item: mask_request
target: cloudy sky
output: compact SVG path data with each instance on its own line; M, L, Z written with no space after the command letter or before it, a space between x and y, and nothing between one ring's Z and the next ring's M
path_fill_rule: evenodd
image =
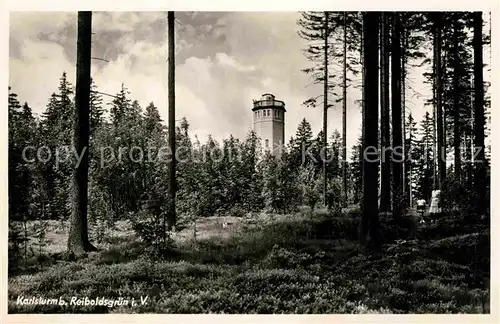
M310 66L301 51L306 45L297 34L297 20L300 14L293 12L176 12L176 116L186 116L191 125L192 132L204 140L209 133L218 139L232 134L242 139L252 126L252 99L257 99L265 92L274 93L278 99L285 101L287 109L285 135L287 140L294 134L299 122L304 117L311 122L315 134L321 129L322 108L306 108L301 104L304 100L322 93L322 89L310 84L309 78L300 70ZM92 56L108 60L110 62L92 61L92 75L100 91L112 94L118 93L122 82L131 92L131 97L144 106L153 101L158 108L163 119L167 117L167 27L167 12L95 12L93 16L93 41ZM27 101L36 113L44 111L51 93L56 91L61 74L66 71L71 82L75 84L76 38L76 13L53 12L19 12L10 14L9 69L9 84L23 102ZM415 69L409 77L408 109L419 119L425 110L423 102L430 93L428 85L423 84L422 69ZM350 88L348 92L348 147L354 144L360 132L360 109L356 101L361 97L358 89ZM341 130L341 102L329 111L328 128Z

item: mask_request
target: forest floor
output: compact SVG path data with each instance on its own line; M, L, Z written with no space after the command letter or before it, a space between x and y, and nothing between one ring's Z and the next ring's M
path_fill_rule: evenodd
M99 250L78 261L65 261L56 257L39 259L24 273L8 276L9 313L489 313L489 291L485 271L489 277L489 232L471 228L465 232L456 230L444 220L420 225L412 239L384 245L380 253L369 254L362 250L356 241L357 233L356 213L346 212L333 218L323 213L300 213L283 216L257 215L252 218L208 218L198 222L195 242L193 226L189 226L173 236L174 246L164 260L155 260L145 256L143 244L135 239L133 232L126 222L120 222L104 236L102 242L96 244ZM68 305L25 305L18 303L18 297L27 298L37 297L63 299L69 302L72 297L94 299L100 297L129 300L129 305L100 306ZM50 244L43 249L51 255L56 256L66 249L67 226L58 222L50 223L48 238ZM227 228L222 228L222 222L230 223ZM133 297L137 305L130 306Z

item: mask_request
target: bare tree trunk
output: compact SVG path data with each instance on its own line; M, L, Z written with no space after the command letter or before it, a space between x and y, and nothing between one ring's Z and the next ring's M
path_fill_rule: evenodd
M175 31L174 27L175 21L174 12L170 11L168 13L168 91L169 100L168 103L168 129L169 143L172 155L169 167L170 182L169 189L169 205L168 230L175 230L176 220L176 170L175 127Z
M482 28L483 21L482 18L482 12L474 12L474 33L473 37L474 57L474 89L475 93L474 108L475 112L474 117L474 142L475 150L479 150L475 160L476 167L474 181L477 198L476 207L479 214L486 214L487 210L486 201L486 173L485 146L484 142L485 138L484 130L485 124L484 93L483 77Z
M472 188L474 183L474 135L474 103L474 76L470 74L470 82L469 105L469 111L470 117L469 121L470 125L470 132L465 142L467 146L471 146L466 149L468 153L469 163L468 162L467 175L468 179L467 179L469 187Z
M408 177L408 169L407 167L408 163L407 159L406 138L406 104L405 89L406 85L405 81L406 77L406 42L407 38L406 33L407 33L406 28L401 21L401 17L399 17L399 22L401 26L401 36L402 48L400 52L401 56L401 98L402 120L402 135L403 133L402 142L404 160L402 166L402 171L403 175L402 182L402 186L404 194L404 201L405 207L408 203L408 193L410 196L410 206L411 204L411 184L408 189L408 185L412 182Z
M361 124L362 132L362 142L359 149L359 162L360 174L363 178L363 165L364 161L363 150L363 143L365 135L365 127L364 123L365 119L365 76L364 53L364 26L361 33L360 56L360 61L362 73L361 87L362 87L361 107L362 125ZM363 199L361 194L360 197L360 207L362 204ZM363 25L363 18L362 23ZM362 182L361 185L362 188Z
M446 152L443 152L444 142L443 122L442 93L443 92L442 85L442 77L441 54L441 27L442 13L434 13L435 17L434 25L435 29L435 54L434 56L435 62L436 93L436 102L437 146L437 159L438 167L437 188L441 190L443 181L446 177Z
M437 105L436 84L437 86L436 77L436 59L437 39L434 35L433 40L433 81L432 79L433 87L432 86L433 95L433 149L432 147L433 153L433 187L435 190L438 186L438 158L437 133Z
M388 37L389 33L389 28L388 13L382 13L381 45L380 50L381 54L380 67L381 74L380 75L380 94L381 114L380 118L381 140L381 152L382 156L381 163L381 186L380 211L387 214L390 210L391 189L390 186L391 182L390 167L391 168L389 151L390 145L389 95L389 41Z
M379 13L375 12L363 12L363 19L364 49L364 65L365 73L364 122L363 151L364 155L363 162L363 188L362 217L359 232L359 239L361 244L366 245L366 235L369 233L374 247L379 247L380 241L378 211L378 165L380 156L378 153L378 59L378 43Z
M81 158L79 165L75 160L72 178L72 208L68 241L68 252L78 257L88 252L97 249L89 242L87 217L88 207L88 177L89 159L88 151L90 127L89 121L91 79L91 44L92 12L78 12L77 56L76 69L76 82L75 105L76 110L74 124L73 143L75 150Z
M323 202L326 207L327 201L327 152L327 121L328 99L328 32L328 22L329 16L327 11L325 11L324 34L325 32L324 39L324 96L323 125L323 150L324 150L322 158L323 174Z
M454 68L453 77L453 115L454 119L453 124L453 128L454 132L453 136L454 144L453 142L454 150L454 172L456 180L459 181L461 180L461 174L462 170L461 165L461 147L460 149L461 142L460 119L460 115L459 98L460 94L458 88L459 84L458 73L459 68L458 55L458 18L456 13L453 13L453 64Z
M448 105L448 99L447 82L448 80L447 75L448 73L447 68L448 52L446 48L443 49L443 45L447 42L443 42L441 53L442 53L441 74L441 81L440 85L442 90L442 97L441 101L442 113L442 147L445 169L446 172L446 167L448 148L448 142L447 144L448 134L447 117L449 113L449 109L447 109ZM442 183L446 178L442 178Z
M401 25L399 13L395 12L393 15L393 29L391 46L392 44L392 62L391 66L392 70L392 80L391 84L392 88L392 126L393 150L394 154L392 160L392 166L393 170L392 174L393 194L393 215L396 220L401 216L401 207L404 197L404 191L401 186L403 176L402 171L403 162L401 157L402 149L402 126L401 120L402 116L401 111L401 50L400 38L401 30Z
M343 206L346 207L348 199L347 188L347 145L346 141L347 131L346 121L347 109L347 31L346 12L344 12L343 15L344 32L343 47L343 93L342 128L342 158L343 156L342 165L342 180Z

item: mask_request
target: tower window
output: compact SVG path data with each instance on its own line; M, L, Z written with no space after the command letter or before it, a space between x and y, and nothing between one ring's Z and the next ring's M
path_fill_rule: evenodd
M268 148L269 146L269 141L267 138L265 141L265 147Z

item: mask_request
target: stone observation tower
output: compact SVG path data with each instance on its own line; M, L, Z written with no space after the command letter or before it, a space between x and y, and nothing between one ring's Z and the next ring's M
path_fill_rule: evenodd
M267 93L262 95L261 100L253 100L253 110L254 130L256 134L261 140L261 144L263 149L279 156L282 152L284 141L285 111L285 103L279 100L275 100L275 95Z

